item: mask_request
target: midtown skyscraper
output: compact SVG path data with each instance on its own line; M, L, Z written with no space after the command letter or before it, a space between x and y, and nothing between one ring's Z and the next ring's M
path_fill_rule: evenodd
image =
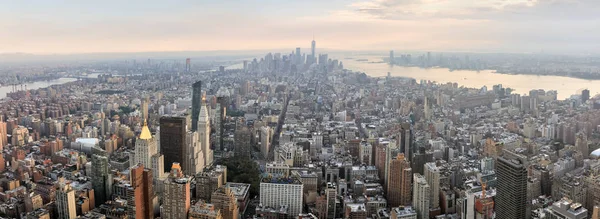
M497 177L497 193L495 198L496 208L496 214L498 219L526 218L527 198L527 169L525 164L520 159L508 159L503 157L499 157L497 163L496 169Z
M107 152L100 148L94 147L92 150L92 161L91 159L92 167L91 171L92 185L94 190L95 204L99 205L107 201L110 196L109 191L112 186L109 168L108 157Z
M148 219L154 217L153 200L154 196L153 183L153 179L152 170L145 168L143 164L138 164L130 169L130 181L131 185L128 189L127 195L128 205L128 216L131 218L143 218Z
M70 185L64 182L64 179L60 178L59 181L59 185L56 191L56 202L58 213L58 219L75 219L77 216L76 212L75 191Z
M196 81L192 86L192 125L192 131L196 131L198 127L198 120L201 106L203 101L202 102L202 98L201 81Z
M170 172L170 168L173 163L184 163L183 159L185 152L187 131L186 128L186 117L160 117L160 146L161 150L164 155L164 167L166 172Z
M412 172L410 163L406 160L403 153L399 153L396 158L390 161L389 168L388 177L387 192L388 202L390 206L410 205L411 197L411 182Z

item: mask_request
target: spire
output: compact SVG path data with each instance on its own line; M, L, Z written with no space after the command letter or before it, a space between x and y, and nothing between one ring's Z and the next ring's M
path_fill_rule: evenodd
M202 98L202 103L201 108L199 113L198 122L208 122L209 120L209 116L208 111L206 105L206 97L205 93L203 93Z
M143 140L148 140L152 138L152 136L147 125L147 121L145 119L142 127L142 130L140 135L139 138Z

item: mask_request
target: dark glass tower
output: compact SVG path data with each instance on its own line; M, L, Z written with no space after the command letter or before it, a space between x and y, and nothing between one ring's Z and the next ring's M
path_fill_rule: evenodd
M499 157L496 165L497 181L496 208L497 219L526 218L527 198L527 169L521 160L515 159L508 159L503 157Z
M164 162L165 172L170 172L173 163L183 163L186 137L186 117L160 117L160 145L161 151L164 155Z
M198 81L193 84L192 103L192 121L191 128L192 126L192 131L196 131L197 130L198 122L199 115L202 103L201 82L202 81Z

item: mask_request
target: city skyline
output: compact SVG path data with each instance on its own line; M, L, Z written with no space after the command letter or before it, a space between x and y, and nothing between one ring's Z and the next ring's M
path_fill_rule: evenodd
M81 2L60 3L52 2L39 2L29 5L19 2L8 2L0 10L0 31L6 43L0 46L0 53L64 54L89 53L172 51L194 51L278 49L307 44L314 34L320 48L339 50L428 50L437 51L599 53L600 44L594 40L600 35L600 31L593 29L598 18L594 14L600 6L597 2L589 0L568 0L536 1L526 0L496 1L488 0L471 3L462 0L452 1L409 0L303 1L289 2L242 0L233 2L204 1L200 3L191 1L179 1L166 3L157 1L105 2L101 4ZM51 14L46 8L54 8Z

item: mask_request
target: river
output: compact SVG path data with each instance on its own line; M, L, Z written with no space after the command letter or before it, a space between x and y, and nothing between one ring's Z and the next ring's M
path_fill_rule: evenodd
M47 81L41 81L23 84L23 89L26 89L25 88L29 90L35 89L44 88L54 85L62 84L70 82L77 81L77 79L75 78L58 78L60 79L56 79ZM8 86L0 86L0 99L7 97L7 94L12 92L13 87L10 85L6 85ZM21 89L21 85L17 85L17 89Z
M364 72L368 75L374 77L384 77L389 71L391 76L413 78L417 80L426 80L435 81L439 83L455 82L462 86L476 88L480 88L486 85L490 90L494 84L501 84L514 90L513 93L526 94L531 90L535 89L554 90L558 92L558 99L565 99L574 94L581 94L581 90L588 89L592 97L600 92L600 80L589 80L557 76L517 75L495 73L491 70L476 71L468 70L459 70L451 71L446 68L424 68L414 67L392 66L386 63L377 63L383 61L381 56L341 55L335 55L331 57L342 61L345 69ZM368 61L357 61L357 59L368 59Z

